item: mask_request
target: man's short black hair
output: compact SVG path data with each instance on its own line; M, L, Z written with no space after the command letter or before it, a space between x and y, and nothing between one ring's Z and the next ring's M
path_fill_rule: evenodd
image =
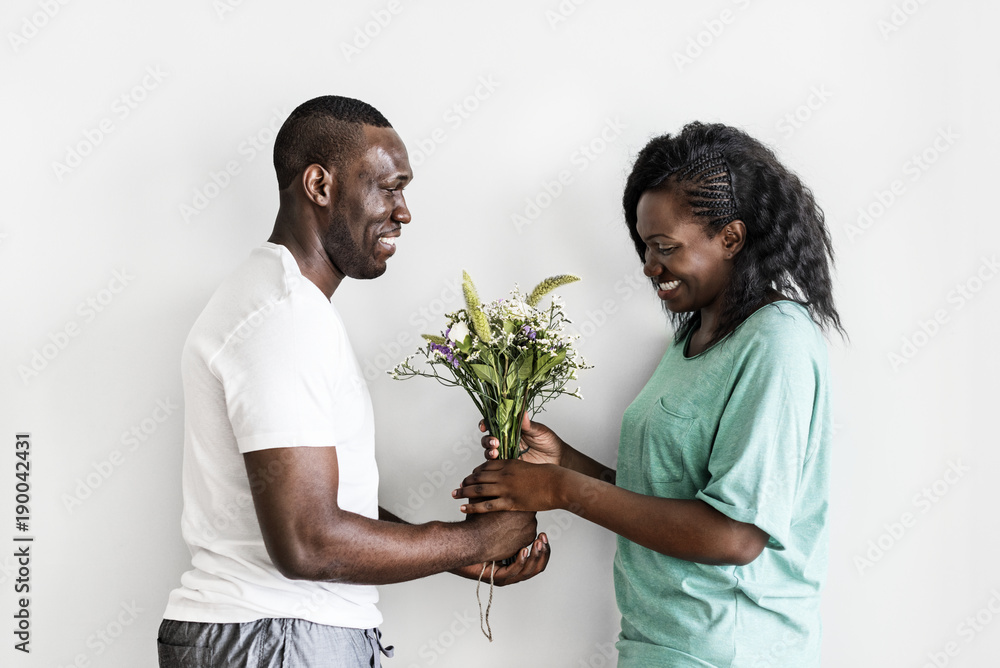
M366 103L355 99L338 96L322 96L310 100L298 106L284 122L276 137L273 156L279 191L287 188L298 175L311 164L319 164L325 167L342 168L361 152L363 145L363 124L378 127L393 127L377 109Z

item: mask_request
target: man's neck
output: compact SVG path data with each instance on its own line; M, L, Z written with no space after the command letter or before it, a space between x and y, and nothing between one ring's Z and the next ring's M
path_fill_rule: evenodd
M329 300L341 283L343 276L333 265L323 249L318 238L302 231L300 226L292 224L283 224L281 211L268 241L285 247L293 256L303 276L309 279Z

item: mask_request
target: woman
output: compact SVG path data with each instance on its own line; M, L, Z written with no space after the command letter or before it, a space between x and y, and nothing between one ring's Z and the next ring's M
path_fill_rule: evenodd
M820 591L826 571L828 475L832 425L826 347L819 328L843 331L833 303L830 272L833 256L829 231L810 191L759 142L733 127L691 123L678 134L655 138L639 153L623 195L625 219L637 251L676 332L653 376L623 415L616 473L569 446L546 426L524 419L523 456L516 461L488 461L466 478L453 497L476 499L462 506L463 512L566 509L619 534L613 574L622 620L618 666L807 667L820 665ZM483 437L488 459L496 458L497 440Z

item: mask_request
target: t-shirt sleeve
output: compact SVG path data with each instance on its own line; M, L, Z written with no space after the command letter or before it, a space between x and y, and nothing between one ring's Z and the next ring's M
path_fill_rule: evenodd
M768 547L784 550L789 535L798 487L808 452L809 438L817 391L817 375L812 343L797 326L783 328L770 327L754 336L734 364L730 395L724 409L709 460L709 482L696 496L730 518L757 526L769 535Z
M229 419L241 453L280 447L319 447L336 446L337 440L333 416L336 382L340 365L337 321L331 307L313 296L295 291L281 299L266 303L235 332L212 364L223 384Z

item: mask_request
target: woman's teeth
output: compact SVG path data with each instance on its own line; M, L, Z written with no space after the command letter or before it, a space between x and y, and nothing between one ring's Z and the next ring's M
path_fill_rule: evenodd
M681 281L677 280L673 281L664 283L660 283L658 286L660 290L667 291L674 289L680 285Z

